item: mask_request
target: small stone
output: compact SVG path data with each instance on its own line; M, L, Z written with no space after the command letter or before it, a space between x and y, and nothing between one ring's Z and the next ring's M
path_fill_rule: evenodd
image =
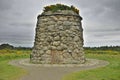
M44 52L45 51L41 50L40 49L39 54L44 54Z
M57 20L59 19L55 16L51 16L51 17L53 20Z
M46 59L50 57L50 55L45 54L41 56L43 59Z
M62 50L62 48L63 47L59 46L57 48L58 51Z
M47 30L50 31L54 31L54 25L50 25L50 27L49 25Z
M76 53L72 53L72 55L76 60L78 57L78 55Z
M64 29L63 26L59 26L59 30L63 30Z
M72 37L68 37L67 39L68 41L72 41Z
M77 36L75 36L74 39L74 41L79 41L81 39Z
M68 53L72 53L72 50L68 49Z
M67 49L67 46L66 45L61 43L62 50L63 49Z
M71 26L68 25L64 26L65 31L66 30L69 30L71 28L69 27Z
M48 50L48 47L46 46L44 47L43 48L44 51Z
M55 42L56 41L60 40L60 38L61 37L57 36L55 37L54 38Z
M59 20L63 20L64 21L68 19L65 17L60 17Z
M51 46L52 51L53 50L56 50L56 46Z
M67 50L63 50L63 53L67 53Z
M61 37L61 39L62 41L66 39L66 37Z
M79 53L79 50L77 49L74 50L75 53Z
M81 30L79 26L76 26L76 30L82 31Z
M51 54L51 50L47 50L46 52L47 54Z
M69 30L66 30L66 33L70 33L68 34L73 33Z
M44 38L41 38L40 41L44 41Z
M42 21L47 21L49 19L44 18L42 19L40 20Z
M59 46L60 45L60 41L54 41L53 44L55 46Z
M71 22L67 21L65 21L64 20L63 25L68 26L72 25L71 24Z
M48 37L47 40L47 42L52 42L53 41L52 38Z

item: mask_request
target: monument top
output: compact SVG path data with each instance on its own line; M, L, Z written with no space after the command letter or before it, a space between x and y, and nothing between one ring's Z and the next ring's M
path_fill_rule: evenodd
M38 18L44 16L53 16L57 15L66 16L76 16L81 19L79 20L82 20L82 18L79 14L79 10L73 6L69 6L61 4L54 4L56 5L51 5L44 7L44 9L42 13L43 14L38 15Z
M56 5L51 5L44 7L44 12L52 11L53 12L64 10L71 10L77 14L79 14L79 10L75 7L72 5L73 6L69 6L62 4L54 4Z

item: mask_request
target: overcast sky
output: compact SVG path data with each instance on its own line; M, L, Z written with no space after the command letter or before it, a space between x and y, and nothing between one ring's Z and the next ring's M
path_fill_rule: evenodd
M114 46L116 45L120 46L120 0L0 0L0 44L5 43L9 43L15 46L21 46L28 47L32 47L34 42L35 31L35 27L37 19L38 13L39 15L42 11L44 6L53 4L60 3L68 5L68 6L73 5L79 9L80 10L80 14L83 18L82 23L83 23L84 35L84 46L104 46L109 45L107 46L114 45Z

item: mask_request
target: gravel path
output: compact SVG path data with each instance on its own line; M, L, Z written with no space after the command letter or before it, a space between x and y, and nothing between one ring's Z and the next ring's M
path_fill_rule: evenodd
M30 73L26 75L21 78L20 80L61 80L63 76L69 73L75 72L78 71L91 69L101 67L103 67L109 64L107 61L93 59L89 59L85 64L76 65L78 64L71 65L71 64L64 65L56 64L51 65L45 64L46 65L35 64L31 64L29 63L29 59L24 59L20 60L14 60L10 62L10 64L21 67L25 69Z

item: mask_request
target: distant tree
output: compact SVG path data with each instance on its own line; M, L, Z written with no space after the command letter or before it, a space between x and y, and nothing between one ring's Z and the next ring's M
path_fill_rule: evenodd
M98 50L105 50L103 51L108 50L119 51L120 53L120 46L103 46L99 47L84 47L85 50L95 50L93 51Z
M24 47L18 46L20 47L14 47L14 49L19 50L32 50L32 47Z
M0 47L0 49L13 49L15 47L9 44L1 44Z

